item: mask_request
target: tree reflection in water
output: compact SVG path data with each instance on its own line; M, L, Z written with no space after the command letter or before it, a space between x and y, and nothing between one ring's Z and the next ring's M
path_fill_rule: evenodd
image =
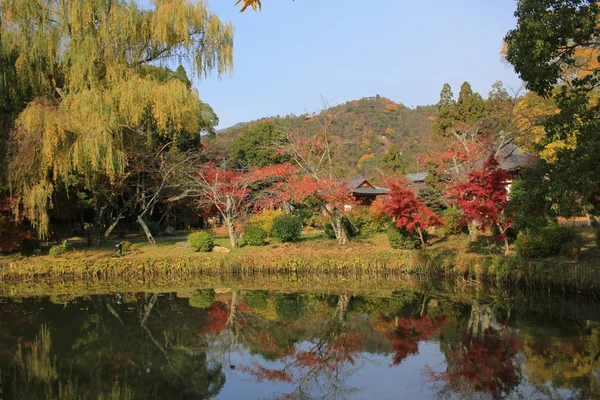
M471 314L467 325L467 329L462 332L460 340L447 342L443 340L440 345L446 359L446 371L441 373L435 373L429 369L429 376L433 383L442 384L438 389L439 397L450 397L452 393L457 394L462 398L488 396L494 399L507 398L521 382L521 366L522 358L518 354L522 347L522 340L507 327L508 321L498 323L495 313L492 307L473 301L471 307Z
M307 344L294 346L288 349L277 348L269 334L261 332L258 341L268 351L279 355L278 359L284 366L280 368L271 368L265 367L256 362L251 366L244 367L244 371L256 378L260 382L266 380L284 382L295 386L294 392L282 396L286 398L301 399L312 398L313 393L318 392L320 398L344 398L356 390L348 385L349 377L358 370L363 348L363 339L358 331L346 331L347 323L348 305L350 298L347 294L343 294L338 297L334 312L318 330L306 340Z
M0 299L0 385L5 399L64 399L97 398L108 399L209 398L221 395L224 386L260 383L260 393L296 399L316 397L329 399L365 396L376 384L373 377L395 374L397 388L414 388L415 382L407 380L405 372L416 364L427 365L442 356L443 363L422 370L422 390L426 396L457 398L567 398L590 399L600 398L600 324L591 313L586 313L587 320L578 319L577 315L566 316L558 322L537 304L507 303L503 301L487 302L464 297L462 301L450 300L454 294L445 296L406 291L384 296L333 295L232 289L204 289L191 294L115 294L82 298L63 296L40 299ZM419 354L419 348L424 342L437 343L428 350L439 348L439 352ZM234 351L237 362L229 357ZM555 307L556 312L568 310Z
M203 336L199 336L190 324L186 308L168 298L154 294L130 298L125 304L121 295L94 297L91 302L77 301L62 305L66 314L80 318L62 320L63 324L54 323L41 325L39 332L31 341L21 340L14 356L14 367L3 370L3 382L12 382L5 389L6 398L17 399L81 399L85 398L114 399L170 398L174 399L193 398L209 398L219 393L226 381L220 365L208 362L206 355L207 346ZM90 311L82 320L80 310L88 307Z

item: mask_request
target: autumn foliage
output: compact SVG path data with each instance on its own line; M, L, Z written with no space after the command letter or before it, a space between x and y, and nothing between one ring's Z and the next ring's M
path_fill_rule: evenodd
M425 241L422 232L430 227L441 226L443 223L440 217L431 210L422 202L418 200L412 191L398 182L390 184L391 191L388 196L374 203L374 205L377 209L395 220L396 227L404 228L411 233L418 231L422 246L425 247Z
M413 316L406 318L398 318L397 325L393 331L387 335L387 339L391 340L394 351L393 360L393 365L398 365L410 355L418 354L418 342L428 340L446 324L447 320L445 316L433 318L427 315L421 318Z
M488 227L497 227L505 243L506 250L508 254L508 242L505 234L507 229L512 225L512 221L507 215L507 202L508 196L507 185L511 179L511 173L502 169L494 157L490 155L481 169L475 169L468 173L465 180L458 183L451 187L449 192L463 213L462 221L464 225L474 222L480 225L484 230Z
M490 394L493 399L505 398L520 382L520 375L517 357L518 352L522 349L522 343L518 337L512 335L508 336L498 336L487 334L480 339L474 338L467 338L465 344L449 349L446 353L446 360L448 367L446 372L439 374L432 373L432 379L445 382L445 389L461 393L468 393L473 392Z

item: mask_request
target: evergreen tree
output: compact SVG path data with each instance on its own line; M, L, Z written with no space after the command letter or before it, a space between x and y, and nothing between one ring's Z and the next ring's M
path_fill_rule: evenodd
M381 168L385 171L391 172L393 174L399 173L404 174L407 166L407 163L400 148L395 143L389 146L388 150L381 160Z

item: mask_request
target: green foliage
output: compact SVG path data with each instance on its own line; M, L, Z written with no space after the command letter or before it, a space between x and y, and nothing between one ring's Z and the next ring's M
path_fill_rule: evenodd
M457 235L464 231L464 227L460 224L460 220L462 216L462 212L458 209L453 207L449 207L441 213L441 215L444 221L444 227L443 225L444 232L448 235Z
M248 244L245 238L241 237L238 237L237 239L237 243L240 248L245 246L248 245Z
M285 214L280 210L275 210L271 209L269 210L265 210L258 214L254 214L250 217L249 222L253 224L261 226L267 233L270 238L273 232L273 225L275 218L279 216Z
M469 82L464 82L461 87L456 105L456 114L459 121L470 123L477 121L485 116L485 102L479 93L473 92Z
M268 291L255 290L254 291L250 291L246 293L245 298L246 304L251 308L258 310L262 310L267 307Z
M364 234L373 234L379 232L384 232L390 224L390 219L384 213L375 213L372 208L359 208L357 207L346 217L358 231L357 233Z
M551 165L548 171L547 181L555 185L555 201L562 207L563 203L573 204L573 198L577 199L575 204L581 207L592 206L594 215L600 213L600 184L600 164L597 157L600 151L600 132L598 89L600 82L600 68L596 39L600 33L599 17L600 6L596 1L579 0L575 1L559 0L546 1L536 0L520 0L515 15L518 19L517 27L509 32L505 39L508 45L506 57L529 89L542 97L552 97L556 105L556 112L549 115L542 121L546 135L536 146Z
M420 241L418 237L414 234L409 233L406 229L402 228L398 228L394 226L390 226L387 231L387 235L390 246L394 249L407 250L412 250L418 248L420 245Z
M244 238L249 246L263 246L267 242L265 242L268 236L266 231L259 225L254 225L254 224L246 227L244 234Z
M195 232L188 235L187 240L190 247L196 251L207 252L211 252L214 246L214 241L211 235L207 232L203 231L198 231L200 232Z
M419 191L418 200L422 201L427 207L438 214L446 208L443 199L445 188L445 173L441 173L437 165L428 162L427 169L428 173L425 179L425 186Z
M380 165L382 170L387 171L393 174L398 173L404 173L407 167L407 163L405 158L400 148L395 144L390 145L385 154L382 158Z
M437 113L435 106L421 106L411 109L380 96L375 96L349 102L329 109L328 113L333 116L328 127L328 132L334 137L339 137L344 140L335 140L335 153L339 155L333 158L335 165L348 176L355 174L360 163L365 172L373 172L368 170L369 166L382 167L378 162L390 148L389 143L396 143L401 149L409 170L414 165L415 155L426 151L434 143L429 135L423 135L423 132L430 132L432 121ZM320 124L310 115L290 115L283 117L277 117L251 122L253 127L265 122L273 124L275 131L287 131L300 132L301 136L306 139L322 133ZM234 126L219 134L217 138L222 147L231 148L234 141L245 131L246 126ZM369 161L365 161L365 155Z
M213 304L215 297L215 291L212 289L202 290L197 292L190 297L189 302L189 306L196 308L209 308Z
M513 229L518 232L529 230L536 230L556 222L556 213L569 213L565 208L561 210L559 205L554 201L559 195L557 182L548 182L547 175L547 165L540 161L536 167L526 169L521 172L521 176L512 183L507 208L510 218L514 220Z
M302 224L300 218L293 215L285 214L279 216L274 219L273 226L273 236L277 239L283 242L293 242L298 240L301 236L302 228Z
M453 94L449 84L445 84L440 94L440 100L437 105L439 114L433 126L433 132L438 135L444 137L452 137L452 130L461 129L457 123L471 124L485 116L485 101L478 93L473 92L469 82L464 82L461 87L457 101L453 100Z
M57 257L61 256L63 254L73 250L73 247L66 241L65 240L62 244L53 246L49 249L49 255L56 258Z
M288 322L292 322L296 321L301 318L305 311L306 306L304 297L300 295L294 294L281 294L276 297L275 306L276 311L278 319L282 321Z
M354 237L361 232L357 225L355 225L355 221L349 217L342 217L342 221L347 237ZM327 222L324 228L324 232L327 237L331 239L336 239L335 232L331 223Z
M277 133L273 124L269 122L261 122L247 127L243 130L241 135L236 138L231 147L230 152L231 157L243 167L254 167L261 168L268 165L278 164L285 161L286 157L277 153L274 149L281 136Z
M517 253L521 257L527 259L531 259L548 257L553 255L562 254L574 258L579 252L583 244L583 239L577 231L570 227L555 225L542 228L536 231L522 232L518 234L515 244Z

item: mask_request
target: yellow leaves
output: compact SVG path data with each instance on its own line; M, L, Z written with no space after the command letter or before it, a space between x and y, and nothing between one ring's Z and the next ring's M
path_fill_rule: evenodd
M365 150L370 151L371 141L369 137L363 137L361 140L360 144L360 148L363 150Z
M518 140L518 144L528 151L534 151L537 147L542 146L546 140L546 132L543 123L545 118L553 114L556 110L556 106L553 100L540 97L534 93L530 92L520 99L514 110L514 119L516 127L520 133Z
M375 157L375 154L373 153L368 153L370 154L365 154L361 156L359 160L358 159L357 168L358 170L362 169L363 165L371 160Z
M251 7L255 12L260 10L262 7L261 0L238 0L235 4L237 5L242 4L242 8L241 8L240 12L244 12L249 7Z
M573 136L565 140L556 140L545 145L544 149L539 153L540 157L547 161L549 163L553 163L557 160L557 156L560 151L569 150L574 150L576 147L576 138Z

